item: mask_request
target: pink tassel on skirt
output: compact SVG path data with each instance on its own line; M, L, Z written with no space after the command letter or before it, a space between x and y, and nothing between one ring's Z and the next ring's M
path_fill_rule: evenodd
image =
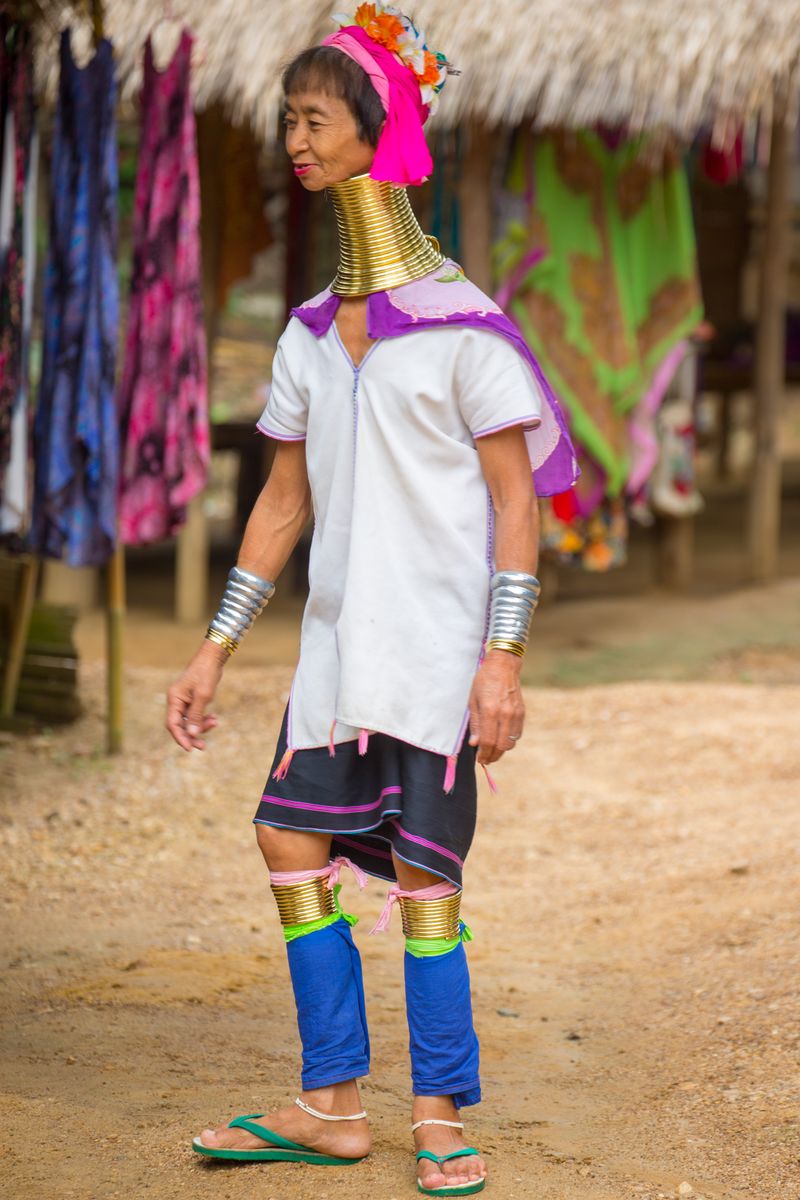
M286 778L295 750L287 748L277 768L273 773L273 779L281 781Z
M481 764L483 770L491 793L496 794L498 790L497 786L485 764Z
M444 793L449 793L453 790L455 783L457 759L456 755L447 756L446 762L447 763L443 787Z
M365 729L361 729L359 734L358 743L358 754L362 756L366 755L368 747L369 731Z

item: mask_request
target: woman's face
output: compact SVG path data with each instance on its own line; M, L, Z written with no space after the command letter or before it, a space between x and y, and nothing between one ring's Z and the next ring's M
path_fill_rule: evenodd
M359 138L355 118L344 100L316 90L310 90L287 95L285 106L286 149L292 161L295 173L308 191L317 191L369 171L375 154L375 148Z

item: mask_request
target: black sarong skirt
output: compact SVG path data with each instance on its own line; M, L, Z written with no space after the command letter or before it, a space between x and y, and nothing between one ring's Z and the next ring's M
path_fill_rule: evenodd
M331 856L344 855L371 874L395 882L391 850L400 858L462 886L462 867L475 832L477 801L474 748L465 741L457 760L454 786L448 794L444 790L446 761L442 756L377 732L370 735L365 755L360 755L357 740L338 744L332 757L327 747L295 750L284 779L273 778L287 748L287 719L285 714L275 757L254 822L284 828L332 833Z

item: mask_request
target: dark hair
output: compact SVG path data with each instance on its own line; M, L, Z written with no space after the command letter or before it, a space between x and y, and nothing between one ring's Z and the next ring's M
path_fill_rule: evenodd
M376 147L386 115L382 102L365 71L354 61L337 48L330 46L315 46L303 51L285 68L282 78L282 85L285 98L300 91L318 89L329 95L344 100L355 119L359 138Z

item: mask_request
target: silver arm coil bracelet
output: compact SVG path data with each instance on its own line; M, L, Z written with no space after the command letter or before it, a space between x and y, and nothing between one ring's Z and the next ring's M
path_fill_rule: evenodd
M538 603L541 587L536 577L528 573L508 570L496 572L490 581L490 616L486 650L503 649L522 658L527 647L531 621Z
M226 586L219 609L208 626L206 638L223 647L230 655L236 650L242 638L275 593L275 585L246 570L234 566L229 573Z

